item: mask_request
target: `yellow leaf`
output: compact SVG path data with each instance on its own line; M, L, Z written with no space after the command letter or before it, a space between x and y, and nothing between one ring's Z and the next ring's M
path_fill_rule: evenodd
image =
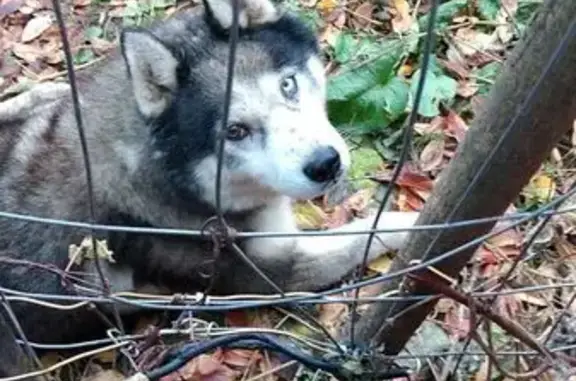
M410 76L414 71L414 69L411 65L407 64L405 64L401 66L398 71L398 75L406 77Z
M327 217L323 210L317 206L310 201L306 201L304 202L298 202L293 205L293 213L296 219L297 224L300 229L319 229L323 224Z
M525 195L532 199L542 203L547 201L553 197L556 189L556 186L553 179L545 174L538 174L532 178L530 182L526 187L524 191Z
M409 15L410 11L410 7L408 1L406 0L394 0L394 6L396 9L403 17Z
M335 9L339 1L335 0L320 0L316 5L319 10L323 12L330 12Z
M383 255L369 263L368 265L368 269L373 270L371 271L382 273L386 273L389 269L391 265L392 261L392 259L387 255Z

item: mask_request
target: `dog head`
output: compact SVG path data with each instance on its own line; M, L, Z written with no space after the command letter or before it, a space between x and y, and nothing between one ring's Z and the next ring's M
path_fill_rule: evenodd
M349 153L345 142L328 120L325 105L326 80L315 35L298 19L277 9L269 0L239 0L239 38L236 50L231 99L227 123L223 125L225 95L229 54L229 36L233 18L232 0L205 0L203 11L196 10L178 15L149 29L127 29L122 34L121 45L132 83L135 102L141 114L151 125L152 159L161 163L173 185L183 192L189 192L213 206L216 198L215 180L217 169L219 136L225 137L221 187L222 205L228 211L247 210L264 204L269 196L284 195L300 200L320 196L344 176L350 161Z

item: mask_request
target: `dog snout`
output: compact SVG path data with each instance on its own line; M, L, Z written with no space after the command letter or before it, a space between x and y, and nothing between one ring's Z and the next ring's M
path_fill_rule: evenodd
M341 159L339 153L331 146L324 146L319 148L318 148L313 152L309 161L305 166L303 170L306 176L312 181L321 183L331 181L335 179L341 170Z

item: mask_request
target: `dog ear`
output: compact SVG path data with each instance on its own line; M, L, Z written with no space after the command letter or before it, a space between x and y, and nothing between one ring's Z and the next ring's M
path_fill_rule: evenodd
M138 106L143 115L151 118L159 116L166 108L171 100L173 92L177 87L177 74L178 60L162 42L149 32L136 28L128 28L122 31L120 42L123 54L132 82L134 94Z
M206 12L206 16L210 24L215 25L222 30L227 31L231 28L233 19L233 1L238 1L238 20L240 28L245 28L254 27L277 21L280 15L278 10L271 0L203 0L204 5Z

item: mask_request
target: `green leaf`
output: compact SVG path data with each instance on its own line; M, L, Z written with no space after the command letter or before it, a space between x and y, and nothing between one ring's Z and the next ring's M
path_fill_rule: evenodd
M349 62L353 58L354 50L356 50L357 43L354 38L350 33L341 33L338 37L334 47L335 60L341 64L345 64Z
M542 3L541 1L519 1L517 10L515 16L515 20L518 26L523 32L531 22Z
M500 0L478 0L478 9L483 18L491 21L495 20L497 15L500 8Z
M91 61L95 58L94 52L90 49L85 49L83 48L78 51L74 57L73 60L75 64L84 64Z
M438 7L435 25L436 29L445 27L450 24L454 16L468 4L468 0L452 0L442 4ZM418 22L420 26L420 30L425 31L427 27L429 19L429 15L427 14L419 18Z
M456 96L457 82L453 79L443 74L439 74L429 69L428 71L418 109L418 113L422 116L431 118L440 114L439 107L440 102L449 102ZM413 105L421 73L421 69L418 69L413 76L411 84L412 104Z
M374 86L365 92L350 100L343 102L339 101L333 102L329 102L328 107L331 122L337 126L349 125L352 133L364 133L378 131L388 126L389 124L403 115L408 103L409 95L409 86L405 81L398 77L393 77L387 83Z
M329 101L345 101L359 95L374 86L379 84L386 83L393 74L394 68L398 62L402 53L402 45L398 44L395 48L385 47L383 46L380 51L380 55L373 59L367 60L365 63L350 69L344 69L342 73L329 77L327 96ZM382 54L383 49L386 53Z
M353 58L343 57L350 60L341 73L330 77L328 87L328 111L331 122L340 129L354 135L377 131L388 126L404 114L409 98L409 85L402 79L395 74L395 69L401 58L406 52L407 47L405 41L388 41L383 44L362 38L357 45ZM360 59L362 65L352 62ZM341 53L348 48L339 47Z
M348 176L351 179L355 181L357 187L362 189L375 187L376 183L370 180L357 180L372 174L377 171L382 163L382 159L375 150L365 147L361 147L351 151L352 161Z
M394 76L382 90L383 102L383 109L392 120L396 120L405 112L409 99L410 87L402 78Z
M89 26L85 31L85 35L88 40L95 38L101 37L103 33L103 29L97 26Z
M502 63L498 62L492 62L482 67L474 69L471 74L475 77L479 87L478 93L482 95L488 93L493 84L500 72L502 68Z

